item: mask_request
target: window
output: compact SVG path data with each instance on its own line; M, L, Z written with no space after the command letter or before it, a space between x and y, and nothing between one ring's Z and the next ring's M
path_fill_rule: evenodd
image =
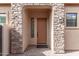
M4 16L0 16L0 23L5 23L6 21L6 17Z
M6 23L6 13L0 13L0 23Z
M34 38L34 18L32 16L31 21L31 37Z
M77 13L67 13L66 16L66 26L69 27L76 27L77 25Z

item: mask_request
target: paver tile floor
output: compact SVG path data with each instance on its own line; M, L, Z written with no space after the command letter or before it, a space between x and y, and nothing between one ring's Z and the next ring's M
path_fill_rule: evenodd
M79 51L68 51L64 54L53 54L53 52L48 48L36 48L35 46L31 46L33 47L30 47L27 49L26 50L23 54L11 54L8 56L65 56L63 55L68 56L79 56Z

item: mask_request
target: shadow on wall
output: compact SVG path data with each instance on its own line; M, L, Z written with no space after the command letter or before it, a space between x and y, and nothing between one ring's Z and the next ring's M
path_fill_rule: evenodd
M16 28L11 28L10 31L10 53L22 53L22 41L21 38L22 40L22 35L18 32L14 29ZM19 31L19 30L18 29L18 31Z
M79 51L73 50L66 50L65 53L67 54L71 53L69 54L74 53L72 54L76 53L79 53Z

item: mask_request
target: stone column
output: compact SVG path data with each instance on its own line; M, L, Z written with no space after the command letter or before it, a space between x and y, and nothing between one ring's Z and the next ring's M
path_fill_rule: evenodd
M57 3L55 4L54 2L53 6L54 14L54 52L57 53L64 53L64 4L62 3Z
M10 23L11 21L11 28L12 26L11 30L10 34L11 32L10 38L11 36L11 53L22 53L23 52L22 49L23 48L22 45L23 44L22 41L23 43L22 36L23 36L22 33L22 10L23 6L22 8L23 4L19 3L12 3L11 6L11 18Z

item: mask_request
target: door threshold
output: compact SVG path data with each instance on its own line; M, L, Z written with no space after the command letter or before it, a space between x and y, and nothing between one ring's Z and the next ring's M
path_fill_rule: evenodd
M45 43L38 43L40 44L36 44L39 45L48 45Z
M48 48L48 45L44 44L37 44L37 48Z

